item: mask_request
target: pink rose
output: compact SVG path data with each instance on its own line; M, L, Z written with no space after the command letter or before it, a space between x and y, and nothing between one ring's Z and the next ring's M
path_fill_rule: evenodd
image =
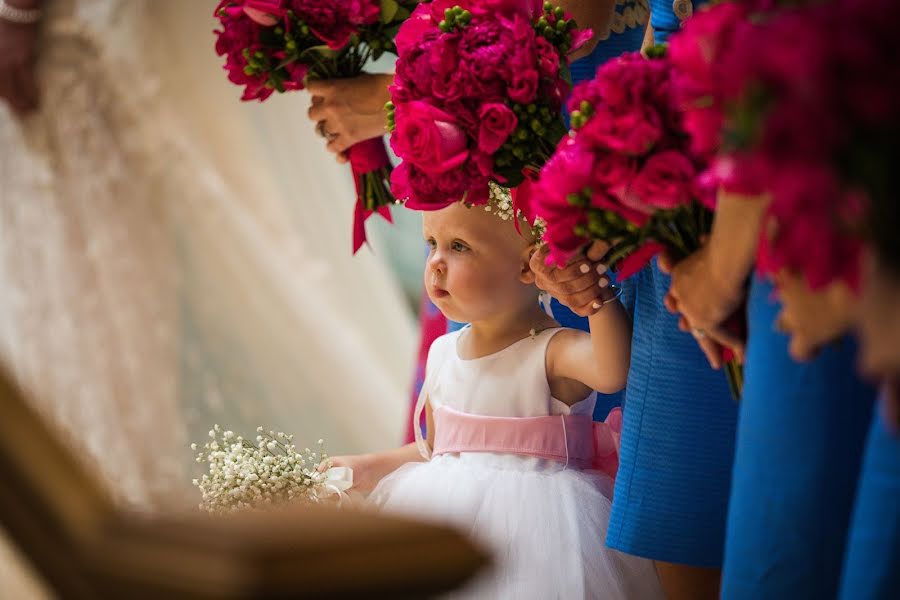
M651 156L633 181L626 195L626 204L640 211L652 212L656 209L673 209L690 203L696 198L695 187L696 170L690 160L678 151L664 151Z
M489 103L481 106L478 114L481 122L478 135L478 149L482 152L493 155L506 141L510 133L515 130L518 120L515 114L505 104L495 103Z
M590 189L593 183L594 159L593 152L570 137L565 137L556 150L540 171L539 184L541 190L540 197L540 202L545 208L540 208L536 211L542 215L546 212L546 208L560 207L564 210L576 210L568 203L567 196L573 193L580 193L586 188Z
M451 115L424 102L415 101L395 107L395 116L396 127L391 137L391 146L400 158L411 163L426 173L438 175L457 168L465 162L469 155L465 133L459 127Z
M439 31L437 23L440 21L435 21L431 15L430 5L425 3L419 3L410 16L400 27L395 37L394 42L399 55L403 56L412 50L425 38L426 34L430 34L435 37Z
M628 189L632 181L637 175L637 161L621 154L604 153L596 160L593 171L593 176L599 187L605 190L611 196L620 201L624 201Z
M508 89L510 99L518 103L527 105L534 102L538 87L539 77L537 70L531 69L514 73Z
M662 117L651 107L642 110L636 105L615 113L609 106L600 106L596 112L578 132L578 136L588 143L615 152L619 152L631 156L640 156L650 152L663 136L663 126Z
M486 193L482 200L477 191L487 189L487 179L478 175L468 165L437 175L426 173L410 163L404 161L391 173L391 189L397 198L406 199L406 207L415 210L437 210L464 199L477 203L487 201Z

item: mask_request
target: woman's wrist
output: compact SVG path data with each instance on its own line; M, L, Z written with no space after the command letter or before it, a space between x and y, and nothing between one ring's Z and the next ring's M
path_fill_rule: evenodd
M709 273L713 283L719 292L727 296L740 295L755 263L758 241L768 201L765 196L755 197L738 195L720 191L717 210L709 242Z

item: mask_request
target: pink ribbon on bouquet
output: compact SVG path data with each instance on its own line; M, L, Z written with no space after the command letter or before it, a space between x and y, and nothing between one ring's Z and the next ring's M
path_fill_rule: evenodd
M347 152L353 174L357 198L354 216L353 233L353 253L355 254L366 241L365 226L365 221L375 212L381 215L387 222L392 223L389 206L382 206L373 211L366 208L362 198L364 191L361 181L363 175L382 168L390 168L391 164L382 138L378 137L362 141L350 147Z

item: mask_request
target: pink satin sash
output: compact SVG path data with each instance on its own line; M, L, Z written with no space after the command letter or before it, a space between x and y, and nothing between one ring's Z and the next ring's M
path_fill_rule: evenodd
M486 452L509 453L537 457L563 463L574 468L599 470L614 478L618 467L618 452L622 421L621 408L614 408L604 422L594 422L589 415L564 415L537 417L502 417L474 415L443 406L434 410L435 434L433 455L463 452Z

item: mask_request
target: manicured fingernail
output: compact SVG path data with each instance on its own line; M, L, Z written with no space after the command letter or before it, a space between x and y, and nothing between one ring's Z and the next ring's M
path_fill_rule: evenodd
M595 309L599 309L601 306L601 304L595 302L592 304L592 308Z
M606 265L601 263L597 265L596 270L598 274L602 275L607 272L608 268Z
M586 274L590 271L590 269L589 265L585 263L580 266L580 269L581 273Z
M602 276L598 282L598 286L602 288L604 288L608 287L610 283L608 278Z

